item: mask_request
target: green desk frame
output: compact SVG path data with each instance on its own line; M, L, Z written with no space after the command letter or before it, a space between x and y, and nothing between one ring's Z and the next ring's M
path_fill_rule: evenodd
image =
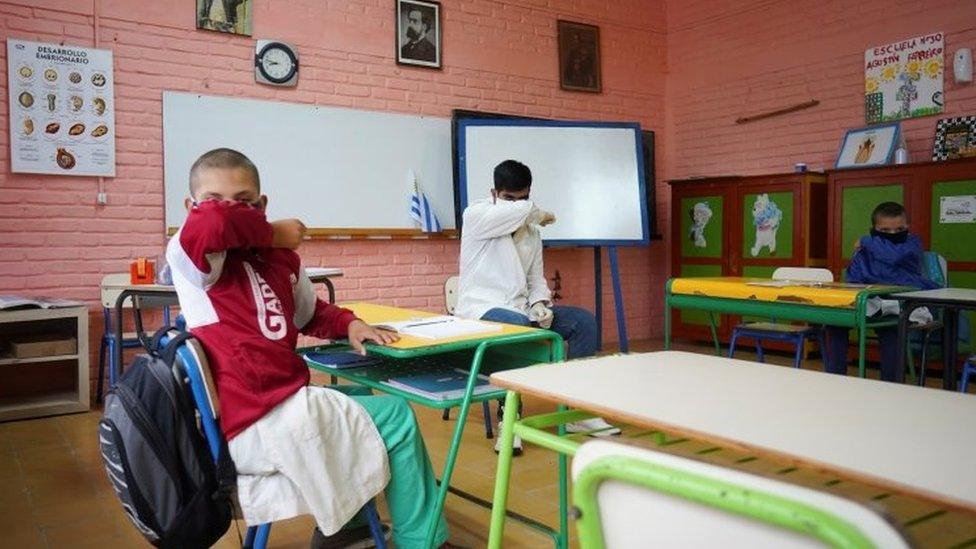
M800 321L833 326L856 328L858 336L858 377L865 377L865 358L867 330L882 327L898 327L898 317L886 317L876 320L868 319L866 313L867 300L872 297L888 295L907 290L898 286L868 287L857 293L854 308L847 308L811 305L784 301L763 301L751 299L722 298L699 295L672 293L672 278L666 282L664 338L665 350L669 350L671 345L671 319L672 309L691 309L714 313L773 318L780 320ZM712 333L717 355L721 355L719 344L713 321Z
M428 525L425 546L432 547L438 519L442 513L448 491L492 509L493 516L497 506L449 486L456 462L469 409L472 404L505 396L502 390L476 395L472 394L478 377L484 366L486 371L495 371L526 366L543 362L560 362L564 359L563 340L557 333L546 330L537 330L531 332L471 339L408 349L367 344L369 352L389 359L388 365L395 367L398 360L447 355L467 361L466 352L470 353L470 371L464 395L460 398L447 400L434 400L395 388L383 383L388 378L389 370L372 367L348 369L336 369L305 359L310 368L386 393L402 397L411 402L435 409L460 408L441 478L436 505L440 512L432 518ZM552 536L552 531L540 523L513 513L512 517ZM299 354L337 346L299 348ZM511 455L512 436L507 443L509 459Z
M548 529L557 549L568 549L569 510L568 505L568 480L567 457L575 455L581 443L565 436L564 424L592 418L598 416L587 412L575 410L567 410L561 406L560 411L518 419L517 411L520 403L520 395L514 391L508 391L506 396L497 469L489 534L488 549L501 549L507 509L507 503L513 453L512 447L515 435L520 436L525 441L556 452L558 457L559 515L559 531ZM559 428L555 434L544 430L553 427Z

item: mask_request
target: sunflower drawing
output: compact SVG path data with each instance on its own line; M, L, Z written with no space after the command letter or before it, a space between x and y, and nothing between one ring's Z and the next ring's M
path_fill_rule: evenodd
M867 77L865 81L865 89L866 93L873 93L877 91L879 87L878 79L874 77Z
M881 72L881 79L885 82L889 82L895 79L897 75L900 71L900 66L901 65L897 64L886 66Z
M927 76L931 78L937 78L941 74L942 70L942 65L939 59L932 59L924 66L924 71Z
M905 64L905 72L909 73L914 79L917 79L921 70L922 66L920 61L916 60L912 60Z

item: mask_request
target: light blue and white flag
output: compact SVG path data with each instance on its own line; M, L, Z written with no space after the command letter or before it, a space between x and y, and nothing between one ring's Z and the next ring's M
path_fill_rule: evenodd
M442 227L435 214L431 205L417 183L415 175L412 170L409 174L409 182L412 186L412 193L410 203L410 216L419 226L422 231L426 233L440 232Z

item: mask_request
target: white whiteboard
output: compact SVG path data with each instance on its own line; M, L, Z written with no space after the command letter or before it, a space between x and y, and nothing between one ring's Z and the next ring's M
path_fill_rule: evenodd
M412 170L444 228L455 228L453 200L450 123L448 119L279 102L163 92L165 220L168 228L179 227L185 218L184 198L188 195L188 176L191 165L203 153L222 146L236 149L248 156L259 169L263 193L269 196L268 219L299 218L311 229L413 229L417 227L409 216L409 200L413 189L408 177Z
M542 237L549 245L607 245L648 244L640 129L637 124L481 119L459 121L459 204L462 209L475 200L491 196L494 166L507 159L514 159L528 165L533 175L531 199L543 209L554 213L558 219L555 224L542 228Z

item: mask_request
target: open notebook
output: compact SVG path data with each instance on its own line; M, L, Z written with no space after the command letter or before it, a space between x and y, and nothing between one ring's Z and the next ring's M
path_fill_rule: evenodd
M403 334L426 339L444 339L476 334L497 332L503 329L501 325L494 323L463 319L447 315L427 317L395 322L383 322L374 324L374 327L391 330Z

